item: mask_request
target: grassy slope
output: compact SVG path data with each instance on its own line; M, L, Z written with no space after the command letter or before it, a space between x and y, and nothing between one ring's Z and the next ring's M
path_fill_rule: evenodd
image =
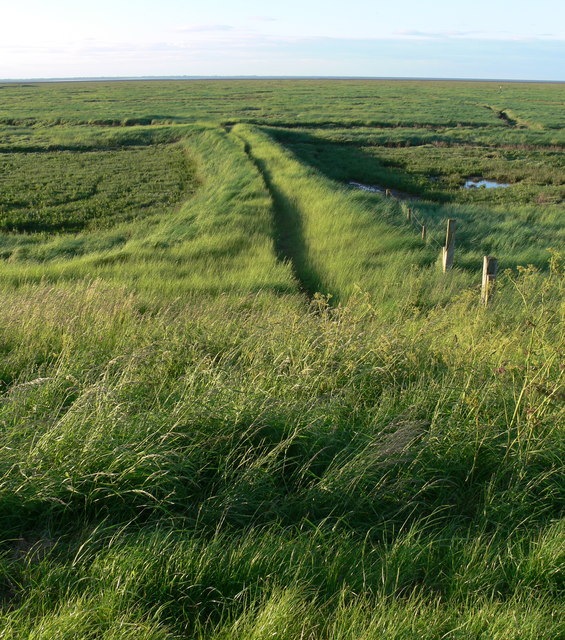
M456 270L446 281L426 266L436 256L399 222L394 203L349 192L304 164L258 129L238 127L229 137L221 130L200 127L184 131L199 185L194 195L177 210L145 219L144 223L74 236L44 237L30 246L26 237L11 238L28 252L2 264L3 300L0 312L2 402L0 406L0 517L4 534L0 567L3 639L101 638L107 639L238 638L418 638L551 639L563 637L563 517L564 269L555 259L550 276L527 270L505 276L489 313L478 305L473 276ZM343 304L336 308L296 293L299 287L333 293ZM80 256L61 256L61 248L75 242Z
M268 289L291 293L296 289L289 267L277 261L273 252L273 236L270 198L260 178L242 153L241 146L229 140L221 130L199 127L191 129L183 128L181 133L189 139L182 143L197 165L196 174L192 176L193 183L199 186L190 198L176 207L146 217L141 225L138 221L119 223L109 229L93 230L77 234L4 236L2 240L9 259L0 272L0 280L13 284L43 279L53 280L100 277L173 296L193 291L212 292L237 290L250 292Z
M317 638L381 637L404 638L425 637L556 638L564 631L559 613L563 571L562 530L563 382L562 343L555 316L564 281L531 274L518 283L532 308L504 306L489 316L469 296L424 320L390 323L363 301L347 309L304 314L297 300L229 297L149 307L147 299L102 285L30 286L7 294L1 317L5 353L3 376L8 383L2 408L2 464L0 512L6 542L2 567L5 637L126 637L123 624L137 637L263 637L266 628L293 639L304 633Z
M442 146L434 146L434 140L413 141L413 132L398 132L392 148L385 147L386 141L381 131L366 130L364 134L339 131L310 131L267 128L266 132L291 152L297 161L344 185L351 181L379 185L422 196L423 200L410 202L414 217L411 233L418 233L420 223L426 223L429 243L437 250L444 240L446 218L457 219L457 266L477 271L485 254L497 256L503 268L532 263L541 268L547 265L549 247L560 248L565 242L564 212L561 200L564 195L562 162L558 151L507 150L489 149L460 144L451 132L442 134ZM524 182L505 189L478 189L465 192L459 188L466 176L475 175L512 181L521 172ZM384 215L382 197L371 193L357 194L357 199L365 201L365 206ZM398 225L406 218L405 206L391 206L385 208L391 222ZM435 183L428 180L431 173L439 178Z
M348 193L299 162L289 153L272 142L268 136L258 130L240 125L232 131L246 142L249 154L255 161L273 195L278 211L282 249L294 258L308 289L345 297L351 294L356 285L380 274L379 266L384 266L385 260L394 257L406 266L413 252L413 262L424 262L425 258L418 255L420 247L414 237L391 227L377 213L359 205L355 193ZM380 201L381 210L395 204Z

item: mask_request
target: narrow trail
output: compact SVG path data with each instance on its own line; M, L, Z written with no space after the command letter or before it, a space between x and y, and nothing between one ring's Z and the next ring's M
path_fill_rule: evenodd
M483 105L488 109L492 111L497 118L501 120L507 125L512 128L522 128L517 121L510 116L507 111L503 109L499 109L491 105Z
M505 122L511 127L517 127L518 125L517 121L509 116L509 115L506 110L502 110L498 112L497 117Z
M263 161L254 156L251 145L248 141L241 137L240 138L244 143L244 151L259 172L272 199L274 215L274 246L277 259L291 264L292 271L301 292L311 300L317 292L327 293L327 288L323 286L321 277L314 268L308 258L308 246L305 240L301 215L295 204L279 189L275 186L270 172Z

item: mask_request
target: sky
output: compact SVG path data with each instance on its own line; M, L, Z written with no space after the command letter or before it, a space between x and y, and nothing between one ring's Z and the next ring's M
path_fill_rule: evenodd
M274 3L256 0L57 0L0 0L0 79L87 77L176 76L338 76L515 79L565 81L565 2L561 0L434 0L428 3L419 0L286 0Z

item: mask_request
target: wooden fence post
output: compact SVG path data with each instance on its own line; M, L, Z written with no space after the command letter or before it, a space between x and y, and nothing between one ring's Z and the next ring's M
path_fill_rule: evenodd
M426 225L424 224L423 223L421 233L421 237L423 242L426 242Z
M410 223L412 219L412 211L410 207L407 207L406 211L407 219Z
M385 197L391 197L392 195L391 190L387 188L386 190L385 188Z
M444 273L451 269L453 265L455 242L455 237L456 219L448 219L447 224L446 240L445 245L442 249L442 267Z
M481 301L484 305L488 304L489 300L492 295L494 283L496 279L498 267L498 261L496 258L488 256L484 256L483 263L482 285L481 292Z

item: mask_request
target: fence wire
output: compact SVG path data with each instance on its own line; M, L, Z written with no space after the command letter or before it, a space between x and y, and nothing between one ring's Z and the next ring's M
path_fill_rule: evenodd
M442 249L444 245L439 242L428 233L428 228L425 222L415 214L416 210L412 207L401 201L400 206L401 210L403 211L406 217L408 222L410 222L413 227L421 233L423 227L426 226L426 240L428 240L439 248ZM410 218L408 218L408 210L410 210Z

